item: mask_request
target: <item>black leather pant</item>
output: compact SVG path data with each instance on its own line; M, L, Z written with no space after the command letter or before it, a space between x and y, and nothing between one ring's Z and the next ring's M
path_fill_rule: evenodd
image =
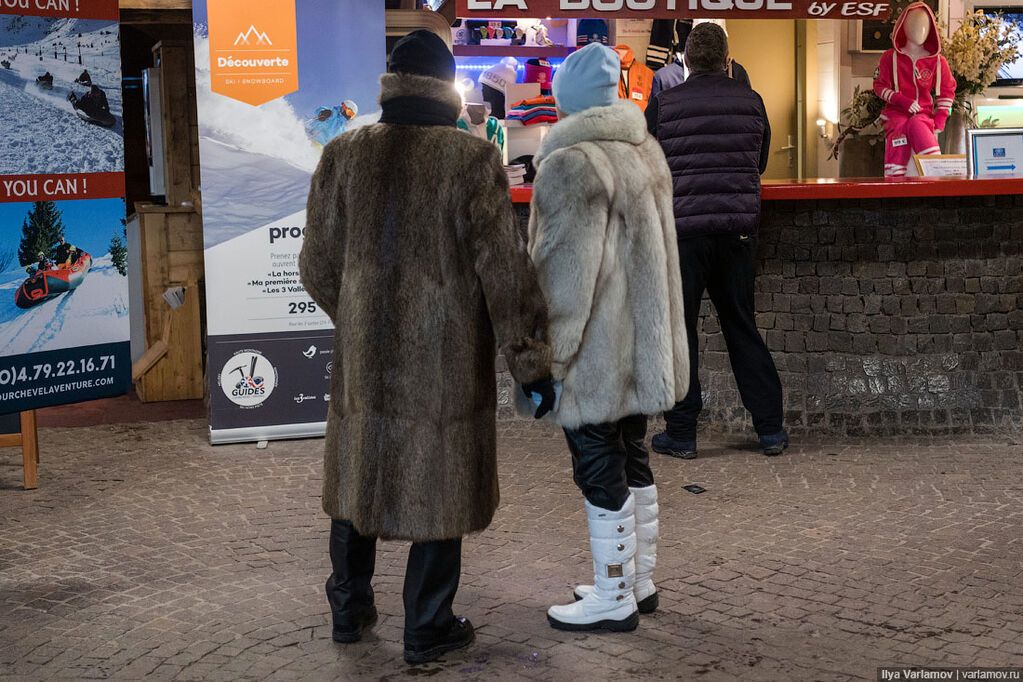
M595 506L612 511L619 511L629 497L629 487L647 487L654 484L653 474L649 466L649 456L645 444L647 417L642 414L625 418L615 423L588 425L572 430L566 429L565 433L573 461L573 478L587 500Z
M405 613L405 642L414 645L430 644L448 632L454 619L452 604L459 585L461 562L461 538L448 540L412 543L409 553L403 590ZM376 538L361 535L348 520L332 520L331 524L329 548L333 572L326 584L326 592L335 624L349 630L359 611L373 605L374 599L371 583L375 566Z

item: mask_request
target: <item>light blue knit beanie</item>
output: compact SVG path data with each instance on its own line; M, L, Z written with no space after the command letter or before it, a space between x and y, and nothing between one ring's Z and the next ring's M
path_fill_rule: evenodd
M620 59L615 51L608 47L598 43L592 43L569 55L557 70L553 80L553 94L558 108L567 114L575 114L594 107L609 106L617 101L621 67Z

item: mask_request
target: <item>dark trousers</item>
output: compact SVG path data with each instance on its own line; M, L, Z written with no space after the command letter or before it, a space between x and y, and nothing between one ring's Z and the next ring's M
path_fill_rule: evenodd
M448 632L454 619L452 605L459 583L461 563L461 538L448 540L412 543L409 553L403 590L405 615L405 643L414 645L430 644ZM375 565L376 538L361 535L349 521L332 520L331 524L329 548L333 572L326 584L326 592L335 625L347 630L358 618L358 612L373 605L374 598L371 586Z
M755 318L754 287L756 263L756 238L729 235L715 235L678 240L690 361L690 387L686 398L664 414L668 434L675 439L692 441L696 439L698 416L702 408L702 396L699 378L699 340L697 328L704 290L708 293L717 313L733 372L743 404L751 414L757 435L775 435L783 430L782 385L770 353L758 330Z
M649 465L649 456L645 444L647 417L642 414L625 418L615 423L582 426L578 429L565 431L573 462L573 478L587 500L595 506L612 511L619 511L629 497L629 487L647 487L654 484L653 475Z

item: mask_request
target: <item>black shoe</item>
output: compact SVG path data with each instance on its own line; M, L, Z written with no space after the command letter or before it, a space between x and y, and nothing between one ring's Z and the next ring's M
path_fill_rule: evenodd
M783 430L776 434L768 436L760 436L759 443L763 453L766 456L778 456L789 446L789 439L787 431Z
M637 600L638 611L640 614L647 615L655 612L659 605L659 600L658 593L656 592L642 600ZM573 590L573 596L576 602L584 598Z
M360 641L365 630L371 627L377 622L378 614L376 607L372 605L368 607L361 609L353 616L345 619L345 623L334 623L332 637L335 642L342 643L354 643Z
M671 456L676 458L689 460L697 458L697 446L695 440L689 441L675 439L664 432L654 436L652 440L652 448L655 452Z
M437 641L428 644L412 645L406 643L404 650L404 659L408 665L417 665L437 660L446 653L469 646L475 639L474 629L470 621L463 617L455 617L450 630Z

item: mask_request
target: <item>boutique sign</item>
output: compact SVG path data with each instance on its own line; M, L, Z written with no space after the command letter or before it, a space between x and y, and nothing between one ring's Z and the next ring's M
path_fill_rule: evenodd
M891 14L891 3L865 0L597 0L457 0L457 15L464 18L532 18L541 17L564 18L638 18L661 19L690 18L863 19L885 19Z

